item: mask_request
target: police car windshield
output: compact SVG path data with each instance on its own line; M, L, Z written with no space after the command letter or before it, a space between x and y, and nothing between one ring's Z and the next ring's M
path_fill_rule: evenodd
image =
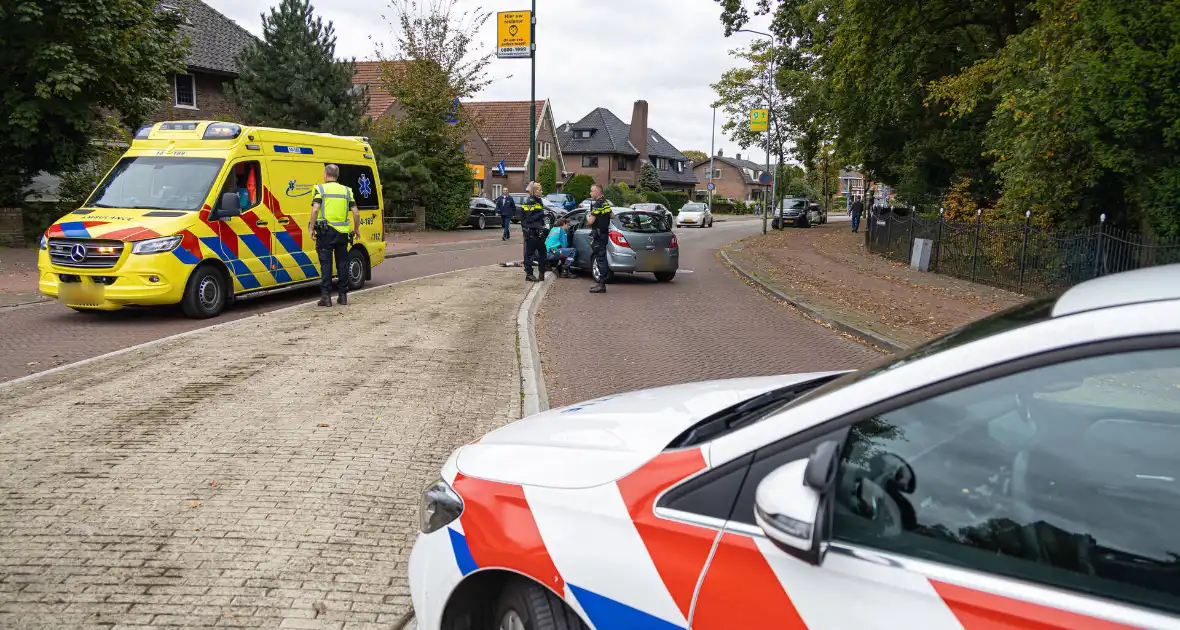
M94 191L84 207L195 211L202 207L224 163L223 159L209 158L162 157L124 157Z

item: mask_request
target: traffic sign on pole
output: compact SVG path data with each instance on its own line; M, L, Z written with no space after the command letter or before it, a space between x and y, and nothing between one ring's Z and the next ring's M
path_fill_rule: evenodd
M707 185L707 189L710 191L711 191L715 189L715 185L714 183L710 183Z
M769 128L769 113L768 109L752 109L750 112L750 131L755 132L767 132Z
M527 58L531 56L532 48L532 11L519 11L497 12L497 35L496 56L500 58Z

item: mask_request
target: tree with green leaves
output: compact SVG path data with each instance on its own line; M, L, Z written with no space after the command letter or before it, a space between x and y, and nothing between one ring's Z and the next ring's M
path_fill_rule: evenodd
M584 200L590 197L591 188L594 184L594 180L590 175L584 174L575 174L565 185L562 191L573 196L575 202L580 204Z
M158 10L157 0L113 0L97 3L74 0L7 0L0 8L0 101L4 107L0 120L0 206L21 203L28 184L39 172L58 172L88 159L96 150L92 142L117 135L102 112L117 112L116 125L133 128L149 118L168 95L167 76L185 69L186 46L179 33L180 17L172 12Z
M281 0L279 6L270 8L269 15L262 15L263 40L254 42L243 51L238 59L239 77L231 88L230 95L243 121L251 124L344 135L360 134L367 99L353 89L355 67L352 62L340 62L335 58L336 38L333 22L324 23L308 0Z
M540 161L538 169L538 181L542 187L543 194L547 195L556 192L557 172L557 164L552 158L545 158Z
M662 189L659 177L659 173L655 166L649 162L645 161L641 165L635 190L640 193L647 192L658 192Z
M474 16L456 13L454 0L436 1L425 7L409 0L395 0L391 4L396 45L395 53L382 59L383 84L397 101L400 111L397 121L379 121L374 125L373 138L383 184L392 203L418 205L425 207L427 225L441 229L452 229L466 222L474 182L462 150L467 131L476 122L465 118L460 109L457 124L446 123L454 113L454 100L473 96L488 84L485 71L492 55L481 54L475 36L491 14L479 10Z
M694 164L708 161L709 157L705 152L697 150L688 150L682 152Z

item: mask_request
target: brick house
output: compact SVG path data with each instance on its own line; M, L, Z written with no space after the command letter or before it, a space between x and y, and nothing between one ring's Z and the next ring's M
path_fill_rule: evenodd
M726 198L744 202L761 201L771 188L770 184L761 184L760 179L766 168L766 164L744 159L740 153L733 157L726 157L720 150L712 161L713 173L709 172L711 162L707 160L693 165L693 171L702 186L696 190L697 198L707 197L707 184L711 181L715 184L714 197Z
M840 179L838 194L848 196L863 196L865 193L865 181L864 177L861 173L844 170L842 169L839 174L839 181Z
M599 184L606 185L622 182L632 187L636 185L640 165L646 162L656 165L663 189L692 193L697 183L688 158L656 131L648 126L648 103L641 100L635 102L630 125L625 123L606 108L596 108L576 123L564 123L558 130L558 143L562 152L572 158L568 161L570 174L588 174Z
M164 102L150 122L173 120L211 119L233 121L236 115L226 93L226 88L238 75L236 59L243 50L257 39L230 19L210 7L200 0L162 0L161 9L176 11L183 17L181 34L189 39L190 49L186 72L169 77L170 98Z
M530 159L530 138L529 133L530 101L474 101L461 104L461 115L471 122L463 146L464 153L476 179L476 196L497 197L502 191L523 192L528 179L528 167ZM369 98L368 116L374 119L391 116L398 117L401 113L393 96L384 88L380 61L356 62L355 85L366 92ZM541 159L550 158L557 162L559 187L564 180L566 169L564 158L558 145L550 102L537 100L537 114L538 170ZM500 161L505 162L505 175L501 176L496 168Z

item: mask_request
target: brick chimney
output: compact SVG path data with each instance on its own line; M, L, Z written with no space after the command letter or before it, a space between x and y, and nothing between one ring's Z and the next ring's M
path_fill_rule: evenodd
M736 154L736 160L741 160L742 158L740 153Z
M723 157L723 149L718 149L717 152L716 157Z
M647 149L648 133L648 103L643 100L637 100L634 104L630 127L629 140L639 153L640 160L644 160L648 159Z

